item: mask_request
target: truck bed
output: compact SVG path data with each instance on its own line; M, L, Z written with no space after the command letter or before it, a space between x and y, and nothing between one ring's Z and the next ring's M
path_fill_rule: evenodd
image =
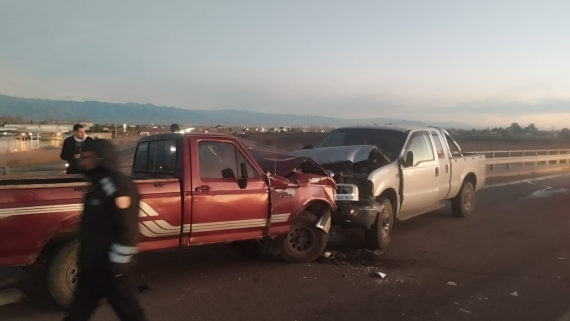
M73 235L77 230L83 206L84 193L90 185L79 176L75 177L62 177L14 179L0 181L0 233L2 240L0 247L0 265L25 265L31 263L36 259L37 255L49 240L56 241L60 238L65 238L66 234ZM141 233L140 248L144 250L179 247L181 234L186 223L189 227L190 221L181 223L181 206L180 182L176 179L138 179L134 181L141 196L141 217L151 217L160 214L161 221L157 222L152 220L140 223Z
M459 191L466 176L470 173L474 173L477 178L477 183L474 187L476 192L484 186L486 174L486 159L485 155L479 154L470 154L462 157L454 157L450 159L452 171L451 183L451 187L448 198L452 198L455 197Z

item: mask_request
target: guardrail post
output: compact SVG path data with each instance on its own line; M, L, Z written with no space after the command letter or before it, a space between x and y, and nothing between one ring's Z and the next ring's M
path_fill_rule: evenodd
M507 163L507 169L511 169L511 164L509 163ZM511 151L508 151L508 158L512 157L511 156Z
M490 166L490 170L493 171L495 170L495 165L493 164L491 165ZM495 153L496 152L492 151L492 158L495 158Z
M10 175L10 171L9 167L5 166L3 171L5 176L6 176Z
M535 151L535 155L538 159L538 150ZM534 166L538 166L538 162L536 160L534 163Z

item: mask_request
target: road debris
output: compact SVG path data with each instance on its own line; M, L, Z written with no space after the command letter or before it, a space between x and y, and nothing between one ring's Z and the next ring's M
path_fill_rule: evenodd
M559 260L565 260L567 258L561 257L559 257Z
M138 287L140 293L144 293L150 291L151 287L148 284L144 284L139 286Z
M459 305L459 303L458 302L454 302L455 305Z
M349 275L345 274L343 274L343 278L347 279L347 278L351 277Z
M345 254L341 252L337 252L336 254L335 252L335 258L342 259L346 259L346 255Z
M385 279L387 275L387 274L380 272L375 272L374 275L381 278L381 279Z
M331 257L332 253L333 252L327 251L325 252L323 252L322 257L327 258L327 259Z
M456 286L458 285L454 282L451 281L447 283L447 285L452 286Z
M471 311L463 309L460 308L459 310L466 313L470 314L471 312Z
M385 254L387 252L380 250L376 250L374 251L366 249L366 251L376 256L381 256Z
M481 301L489 299L488 298L481 294L475 294L470 297L473 299Z
M519 296L517 292L516 291L512 293L511 292L511 296L518 297Z
M0 293L0 306L17 303L21 302L26 296L23 292L18 289L14 288L10 288L12 289L1 290Z

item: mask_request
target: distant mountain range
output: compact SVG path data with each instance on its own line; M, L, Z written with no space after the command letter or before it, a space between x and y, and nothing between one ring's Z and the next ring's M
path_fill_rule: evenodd
M275 114L236 110L193 110L174 107L166 107L149 104L127 103L111 103L95 101L69 101L22 98L0 95L0 116L20 117L37 121L48 119L56 119L69 122L84 119L92 123L139 124L166 124L177 123L189 126L211 125L240 126L301 126L306 127L312 124L316 126L330 126L334 127L352 125L395 124L418 125L430 125L448 128L476 128L480 126L474 126L463 123L443 122L436 123L434 122L426 123L418 121L384 118L348 119L318 116Z

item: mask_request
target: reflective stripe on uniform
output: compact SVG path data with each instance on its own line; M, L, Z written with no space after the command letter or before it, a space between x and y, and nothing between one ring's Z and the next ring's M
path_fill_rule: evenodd
M138 253L138 249L137 247L125 246L115 243L111 246L111 251L115 252L120 255L130 255Z
M117 190L115 185L111 178L107 177L104 178L99 181L100 185L101 183L102 188L105 192L107 196L110 196L114 194Z
M131 261L132 257L131 255L121 255L114 252L109 252L109 261L113 263L120 263L125 264L123 263L128 263Z

